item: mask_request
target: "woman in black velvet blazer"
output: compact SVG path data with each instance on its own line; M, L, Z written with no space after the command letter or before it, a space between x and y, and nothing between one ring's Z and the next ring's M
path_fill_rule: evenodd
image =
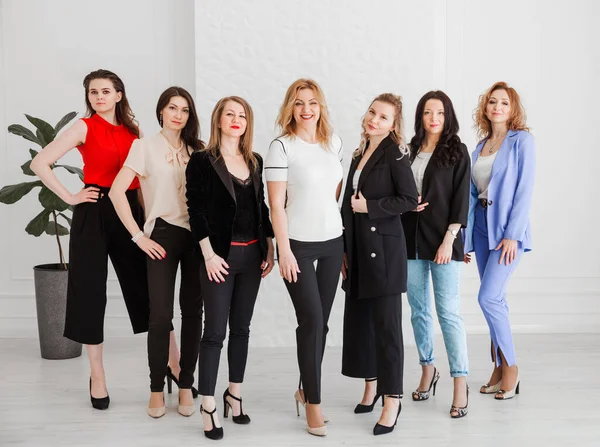
M233 96L219 100L212 113L210 139L206 149L192 155L186 171L188 208L192 233L200 245L204 259L200 272L205 314L205 325L200 347L199 378L199 394L203 395L201 408L206 438L222 439L223 430L216 414L215 390L221 350L229 322L228 360L229 370L229 385L223 394L224 417L232 410L233 422L247 425L251 420L242 407L241 390L247 359L250 324L261 280L272 270L274 263L273 232L264 198L262 175L263 164L261 156L252 152L253 126L253 114L250 105L240 97Z
M345 260L342 270L346 295L344 318L342 372L346 376L366 379L363 401L355 408L355 413L371 412L378 397L385 396L383 411L374 429L375 435L392 432L401 409L400 398L403 393L403 341L402 337L401 294L406 291L407 267L405 240L400 215L417 207L417 193L410 167L408 151L398 146L402 143L402 105L400 97L387 93L378 96L371 104L364 118L361 146L355 152L348 176L342 207L345 247Z

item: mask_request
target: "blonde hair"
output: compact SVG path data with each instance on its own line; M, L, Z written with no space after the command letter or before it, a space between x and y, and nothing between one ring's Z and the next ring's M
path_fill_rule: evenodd
M400 152L404 155L408 154L408 149L404 143L403 132L402 97L391 93L384 93L377 96L370 104L367 113L374 102L379 101L390 105L394 107L394 126L390 133L391 138L398 144ZM369 141L369 137L365 130L364 124L366 115L366 112L361 119L361 126L362 130L361 135L361 140L358 148L353 153L353 158L363 155Z
M280 108L276 123L281 130L280 136L296 136L297 124L293 115L293 109L299 91L305 89L309 89L313 91L320 108L320 116L317 123L316 138L319 143L329 149L331 146L333 131L330 121L325 95L320 87L314 80L310 79L301 78L292 83L286 92L283 103Z
M220 149L221 141L221 130L219 126L222 114L227 102L232 101L241 105L244 109L246 116L247 127L244 133L240 139L239 148L243 156L245 162L251 172L255 172L258 167L258 160L252 149L253 139L253 130L254 118L252 108L246 100L237 96L231 96L220 99L214 107L211 117L211 131L209 141L207 146L204 150L218 159L221 155Z
M529 131L530 129L526 125L526 114L518 94L515 89L509 86L506 82L501 81L494 84L479 97L478 106L474 112L473 116L474 120L474 127L478 136L482 140L487 138L491 135L492 129L491 123L486 114L486 107L493 93L498 90L505 90L509 98L511 111L507 124L508 130L522 130Z

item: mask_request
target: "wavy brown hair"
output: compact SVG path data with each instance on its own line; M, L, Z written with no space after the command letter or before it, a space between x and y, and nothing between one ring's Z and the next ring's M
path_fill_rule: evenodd
M249 103L244 99L238 96L229 96L219 100L213 110L211 117L211 131L208 144L204 150L218 159L221 155L220 149L221 141L221 130L219 126L222 114L228 101L232 101L241 105L244 109L246 116L247 127L244 133L240 139L239 148L247 165L251 172L255 172L258 168L258 161L256 156L253 151L253 130L254 120L253 111Z
M194 151L202 149L204 145L200 138L200 125L194 101L192 97L188 91L180 87L172 86L164 91L159 98L156 108L156 116L159 123L162 127L161 113L170 102L173 97L181 97L185 99L188 104L189 114L185 127L181 131L181 138L188 149L188 154L190 148Z
M320 108L320 116L317 123L316 138L319 143L329 149L331 148L331 144L333 132L332 126L330 123L329 113L324 93L316 81L311 79L301 78L292 83L287 90L283 103L280 108L276 123L281 130L280 136L296 136L297 124L293 115L293 109L299 91L305 89L309 89L313 91Z
M101 79L105 79L111 81L116 91L121 93L122 97L120 101L116 103L115 110L115 116L117 123L124 126L133 134L139 138L139 126L132 111L127 98L123 81L114 73L108 70L100 69L90 73L84 78L83 85L85 89L86 116L91 117L96 113L91 104L88 97L90 84L92 80Z
M505 90L509 98L511 111L507 124L508 130L523 130L528 131L530 130L526 123L526 114L523 106L521 102L520 97L514 88L510 87L506 82L501 81L494 84L480 96L478 106L473 115L474 121L474 127L480 140L482 140L490 137L492 130L491 122L486 115L486 107L490 100L492 94L498 90Z
M363 155L369 140L368 135L365 130L365 121L366 115L373 104L373 103L377 101L389 104L394 107L394 126L390 133L390 135L394 141L398 144L400 150L403 154L407 154L407 148L405 147L403 135L403 108L401 96L390 93L384 93L379 95L371 102L367 111L361 120L361 126L362 130L360 143L358 148L353 153L353 158Z

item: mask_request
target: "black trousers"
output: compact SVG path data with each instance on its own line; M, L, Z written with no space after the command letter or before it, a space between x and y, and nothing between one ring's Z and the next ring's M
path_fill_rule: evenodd
M378 394L397 395L403 394L403 377L404 355L401 312L402 308L401 295L392 295L378 298L362 299L347 296L345 304L343 337L342 374L346 376L360 378L378 378L377 389Z
M179 295L182 322L181 327L181 350L180 363L181 371L179 377L180 389L191 388L194 380L194 372L198 357L202 318L202 305L199 274L201 262L200 248L189 230L170 224L159 218L150 237L165 249L167 255L163 260L147 258L148 283L150 302L150 313L148 337L148 361L150 370L151 392L163 392L169 354L170 333L172 326L175 285L178 265L181 269L181 279Z
M149 307L145 254L131 240L131 236L121 222L108 196L109 188L100 188L101 197L97 201L78 204L74 208L69 247L69 271L65 328L64 336L80 343L94 345L103 343L104 337L103 327L107 299L106 294L108 266L109 256L119 281L134 333L140 333L148 330ZM144 212L137 198L137 191L129 190L126 195L134 217L141 227L144 221Z
M322 242L305 242L290 240L290 247L297 261L300 271L297 283L284 281L294 305L298 326L296 330L297 352L300 374L305 396L309 403L316 404L321 403L321 366L324 353L328 329L328 321L338 285L343 255L343 240L341 236L334 239ZM316 260L318 266L313 266Z
M198 392L204 396L214 396L221 351L226 334L227 322L229 321L228 357L229 371L229 383L243 383L247 359L250 325L261 280L261 269L262 259L259 244L255 243L248 246L231 246L230 252L226 261L229 267L225 282L217 283L209 280L204 263L200 269L200 279L202 287L205 315L205 325L200 347L199 382Z

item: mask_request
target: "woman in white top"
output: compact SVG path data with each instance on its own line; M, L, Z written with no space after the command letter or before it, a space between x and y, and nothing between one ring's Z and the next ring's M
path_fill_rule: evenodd
M324 437L326 430L320 406L321 366L328 329L327 324L338 284L343 254L342 223L337 202L340 194L343 175L341 140L333 134L324 95L318 84L311 79L299 79L288 88L276 123L281 127L281 135L271 143L265 165L265 169L272 220L277 246L280 271L295 308L298 324L296 332L301 382L295 396L296 402L305 406L309 433Z
M173 376L167 365L169 356L169 335L172 325L175 284L178 265L181 269L181 283L179 297L182 317L178 412L184 416L190 416L195 410L192 393L193 375L198 355L201 330L201 305L199 271L201 263L201 252L191 233L185 195L185 169L192 152L201 148L202 144L199 139L199 122L192 97L187 91L179 87L170 87L159 98L156 111L157 118L163 129L158 134L134 141L123 167L115 179L109 194L119 217L132 236L134 241L147 255L148 280L150 303L150 315L148 337L148 360L150 369L151 395L148 410L150 416L156 418L163 416L166 410L163 391L165 375ZM146 221L142 232L134 220L125 195L127 188L136 176L139 178L146 208Z

